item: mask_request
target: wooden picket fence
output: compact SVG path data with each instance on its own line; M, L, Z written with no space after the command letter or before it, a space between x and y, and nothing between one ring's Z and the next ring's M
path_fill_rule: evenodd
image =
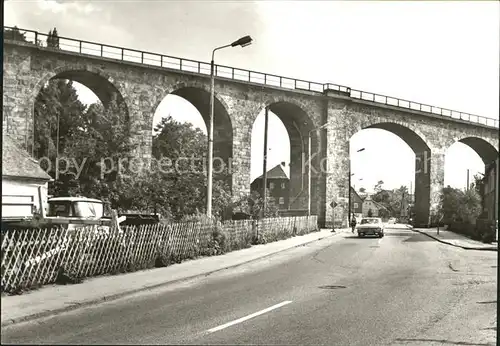
M193 222L123 227L104 231L95 226L90 226L76 230L55 229L27 230L12 230L2 233L1 244L1 291L13 293L43 285L71 279L78 281L82 278L106 274L114 274L161 266L200 256L216 255L251 246L252 243L262 243L304 234L317 230L317 216L295 217L272 218L260 220L244 220L220 222Z

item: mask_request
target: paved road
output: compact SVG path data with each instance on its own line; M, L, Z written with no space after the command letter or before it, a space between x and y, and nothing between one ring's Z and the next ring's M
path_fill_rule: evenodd
M41 320L2 328L2 343L99 344L242 344L319 345L418 345L451 344L482 345L494 344L496 329L496 253L464 250L444 245L406 229L389 229L384 238L358 238L348 234L322 240L242 267L189 282Z

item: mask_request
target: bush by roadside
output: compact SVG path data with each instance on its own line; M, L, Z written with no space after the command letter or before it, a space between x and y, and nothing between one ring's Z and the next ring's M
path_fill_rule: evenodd
M479 240L485 243L491 243L495 240L496 234L495 223L493 220L483 219L478 219L476 222L476 227L475 232L477 240Z

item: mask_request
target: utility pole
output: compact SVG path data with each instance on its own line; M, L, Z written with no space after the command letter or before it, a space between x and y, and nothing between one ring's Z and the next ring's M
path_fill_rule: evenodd
M401 208L401 217L406 216L406 213L404 213L404 203L405 193L403 189L402 193Z
M59 134L60 126L60 122L59 111L57 114L57 120L56 145L56 163L55 165L56 169L55 176L55 180L58 180L59 176L59 142L60 132Z
M469 169L467 169L467 182L466 191L469 191Z
M409 192L410 196L410 202L412 205L413 201L413 192L412 181L410 181L410 188Z
M264 218L267 207L267 148L268 126L268 107L266 107L265 110L265 115L264 136L264 144L263 165L263 205L262 218Z

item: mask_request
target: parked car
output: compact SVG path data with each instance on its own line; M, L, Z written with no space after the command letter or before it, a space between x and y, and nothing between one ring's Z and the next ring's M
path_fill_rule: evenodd
M381 218L377 218L371 217L373 218L362 218L361 222L358 224L357 229L358 236L361 237L368 235L373 235L377 236L381 238L384 236L384 225Z

